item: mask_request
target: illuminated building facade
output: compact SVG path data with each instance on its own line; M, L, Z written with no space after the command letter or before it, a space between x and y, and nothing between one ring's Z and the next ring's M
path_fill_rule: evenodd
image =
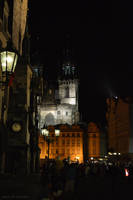
M95 123L91 122L88 124L87 136L88 142L88 147L87 145L88 149L88 158L99 158L101 153L100 152L100 130Z
M86 123L81 123L79 119L78 102L78 88L79 84L77 71L77 67L68 60L61 65L61 70L58 76L58 80L54 82L55 81L44 81L45 85L44 86L44 100L42 104L38 107L39 119L39 128L41 133L41 130L45 125L49 130L50 138L54 141L50 142L49 153L48 155L48 143L40 133L39 142L39 146L41 150L40 158L42 163L44 158L49 156L50 159L55 159L58 155L61 160L69 158L72 162L77 160L81 163L91 158L91 157L96 158L100 157L105 155L105 151L101 154L101 150L104 143L102 136L101 131L96 124L91 122L87 126ZM59 126L60 132L60 136L55 138L54 133L54 127L58 125Z
M55 127L53 126L49 126L48 128L50 135L51 141L49 150L49 158L51 159L55 159L59 156L61 160L70 158L69 159L74 162L78 160L81 163L88 160L93 159L95 159L104 158L106 154L107 156L106 139L105 135L97 125L96 123L92 122L91 121L88 125L84 124L72 125L60 125L59 124L58 129L60 129L60 136L56 137L55 138L54 130L55 132ZM39 142L39 146L41 150L40 158L41 164L42 165L45 158L48 157L48 143L44 137L40 133Z
M65 159L69 159L72 161L79 161L80 163L83 162L83 131L80 127L79 125L71 125L73 126L67 125L61 125L59 126L60 132L60 136L56 137L54 135L54 130L55 130L54 126L50 126L48 127L51 140L50 146L49 149L49 158L51 159L55 159L59 156L61 160ZM42 160L46 157L48 156L48 145L46 141L42 135L40 135L39 142L39 146L41 150L40 159Z
M38 107L39 113L39 128L41 129L45 125L54 125L52 126L59 124L70 124L68 125L77 124L79 121L78 100L78 85L77 70L76 66L71 63L72 62L67 61L62 65L61 69L61 73L59 74L58 81L55 83L49 82L51 81L46 82L45 88L44 91L44 102Z
M116 98L108 98L107 101L107 111L106 116L108 124L108 139L109 151L118 152L123 153L121 154L133 153L133 107L132 103L129 103L126 99Z

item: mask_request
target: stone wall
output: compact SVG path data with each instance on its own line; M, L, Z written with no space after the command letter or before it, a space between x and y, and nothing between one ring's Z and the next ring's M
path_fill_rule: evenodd
M15 48L19 51L20 55L22 55L22 44L24 37L25 30L27 18L28 0L22 0L24 1L18 0L14 0L13 15L13 24L12 37L13 43Z

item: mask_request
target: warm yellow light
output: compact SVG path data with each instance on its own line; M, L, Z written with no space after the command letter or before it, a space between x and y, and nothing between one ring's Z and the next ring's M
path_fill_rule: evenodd
M78 156L74 157L78 160L81 158Z
M100 158L98 159L102 161L103 159L104 158Z
M2 72L6 72L6 71L11 73L14 72L16 65L18 57L18 55L16 53L7 51L2 52L0 54L1 58L1 62Z

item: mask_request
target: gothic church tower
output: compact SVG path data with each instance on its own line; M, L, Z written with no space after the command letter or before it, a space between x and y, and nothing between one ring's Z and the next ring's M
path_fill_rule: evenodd
M78 84L79 84L77 72L77 67L73 64L69 58L69 57L66 58L61 66L61 69L57 80L57 87L55 87L56 84L52 85L50 84L50 80L48 80L48 83L46 88L44 92L44 102L38 107L39 117L39 128L41 129L45 125L70 124L68 125L77 124L79 121L78 100Z
M76 66L71 62L69 58L68 54L67 52L66 59L63 63L61 67L61 71L60 75L58 79L59 89L59 94L60 104L65 107L67 104L70 108L71 112L71 124L73 124L78 123L79 119L78 104L78 87L79 83L78 79L77 66Z

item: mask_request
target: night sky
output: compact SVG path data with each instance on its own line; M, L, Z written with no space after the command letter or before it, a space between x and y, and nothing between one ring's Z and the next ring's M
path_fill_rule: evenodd
M47 73L52 73L52 77L54 78L58 69L58 64L62 58L64 48L68 47L71 49L73 58L78 68L80 76L79 101L79 107L82 114L83 120L88 121L92 120L98 122L104 123L105 121L106 98L112 96L112 95L123 96L133 95L133 38L133 28L132 21L133 16L130 4L126 5L125 1L122 1L117 4L110 1L92 1L85 3L76 2L74 3L67 1L58 2L54 3L50 0L46 5L45 1L38 0L36 5L36 1L29 2L29 28L31 36L31 63L38 62L43 65Z

